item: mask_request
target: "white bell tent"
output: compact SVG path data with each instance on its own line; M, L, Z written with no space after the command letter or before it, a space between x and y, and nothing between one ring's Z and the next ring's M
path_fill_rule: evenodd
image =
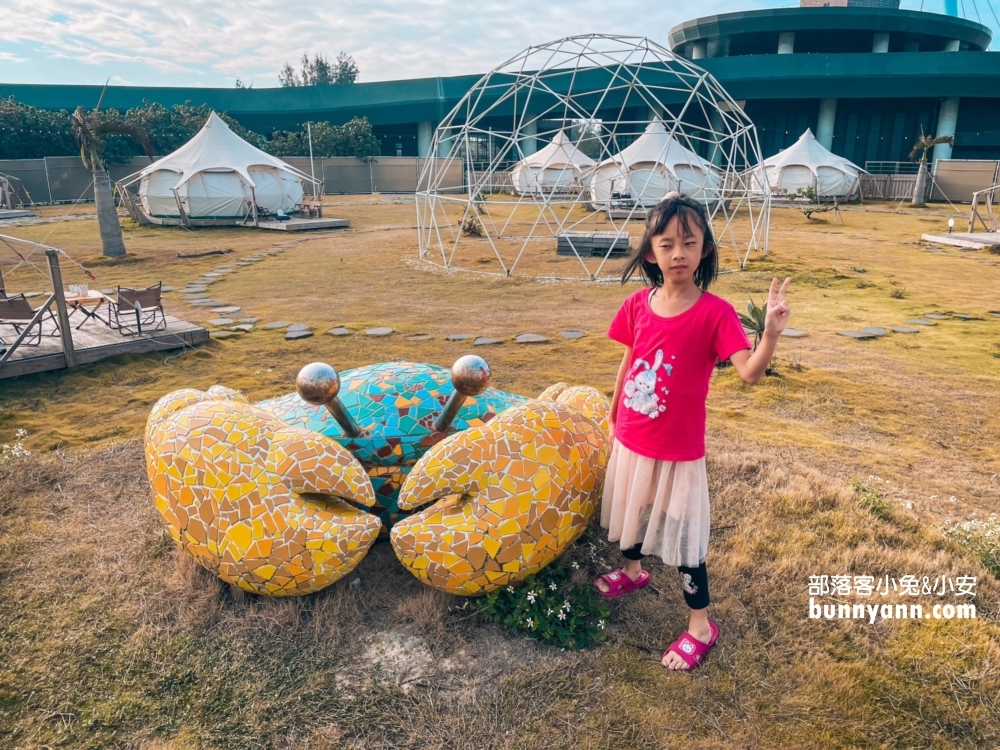
M128 186L139 182L138 194L140 209L150 218L165 220L157 223L223 222L244 221L251 217L256 221L260 209L272 213L294 211L301 207L304 195L303 182L312 183L314 195L316 181L278 158L262 151L236 135L220 117L212 112L202 129L182 147L118 183L123 196Z
M654 206L669 192L674 191L707 203L717 199L721 183L718 172L711 163L683 145L666 130L662 121L656 119L647 126L644 132L629 146L597 165L588 176L591 201L597 204L610 204L616 194L622 197L627 196L642 206Z
M579 150L560 129L555 135L550 143L543 148L519 161L512 170L511 176L514 189L520 194L543 193L565 193L582 173L596 165L595 161Z
M830 197L849 198L856 192L859 185L859 174L865 171L845 158L835 155L818 142L808 128L793 145L763 161L762 167L773 190L788 194L814 189L817 197Z

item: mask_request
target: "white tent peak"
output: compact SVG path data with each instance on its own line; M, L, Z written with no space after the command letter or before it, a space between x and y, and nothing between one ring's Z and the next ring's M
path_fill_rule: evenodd
M196 173L212 170L237 171L251 186L256 186L249 172L250 166L268 166L291 172L302 178L309 179L306 175L280 159L265 152L246 141L233 132L224 120L212 111L202 129L189 141L178 149L141 170L140 175L145 176L159 170L167 170L179 173L180 178L174 187L179 188Z
M595 166L596 162L577 148L567 136L563 130L559 130L548 144L534 153L524 157L513 168L511 174L513 184L518 193L528 193L559 192L569 189L573 182L582 172Z

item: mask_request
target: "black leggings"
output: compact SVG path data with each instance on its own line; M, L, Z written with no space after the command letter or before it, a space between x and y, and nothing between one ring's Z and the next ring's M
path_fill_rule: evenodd
M678 566L684 599L690 609L703 609L709 605L709 595L706 563L702 562L698 567ZM646 556L641 553L641 542L629 549L623 550L622 553L626 560L641 560Z

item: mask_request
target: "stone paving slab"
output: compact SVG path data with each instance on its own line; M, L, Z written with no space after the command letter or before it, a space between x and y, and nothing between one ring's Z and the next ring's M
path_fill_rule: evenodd
M488 337L477 337L473 342L473 346L480 346L500 344L504 342L500 339Z
M283 321L269 323L264 325L263 328L267 330L273 330L287 328L291 323Z
M542 335L531 333L525 333L514 337L514 341L517 343L542 343L550 341L550 339Z
M799 329L791 328L786 328L781 335L793 338L797 338L807 336L806 332Z
M858 331L844 330L840 331L836 331L837 335L863 340L866 339L872 339L876 337L874 334L866 333Z
M337 336L343 336L350 335L350 330L342 326L329 329L326 333L330 335Z
M212 310L211 312L219 314L239 312L242 308L239 306L224 306Z
M915 334L920 332L919 329L914 328L905 326L890 326L890 330L898 333L911 334Z
M208 321L209 324L214 326L221 327L232 325L235 321L230 318L216 318Z
M429 340L433 338L433 336L428 334L414 334L416 335L407 336L405 340L412 341L424 341Z
M294 340L306 338L311 337L314 335L312 331L294 331L286 333L285 338L287 340Z
M292 324L286 327L286 331L289 333L294 333L307 331L311 331L311 326L307 324Z
M232 326L230 330L248 333L252 331L254 327L252 324L241 324L239 325Z
M581 338L585 336L585 332L581 331L562 331L558 334L565 339L572 340Z
M944 320L948 319L948 315L937 313L932 312L930 313L926 313L922 315L923 318L935 320Z
M927 320L922 318L912 318L906 320L906 322L913 325L930 326L934 326L938 324L931 320Z
M461 341L465 341L473 338L473 334L461 333L463 334L450 334L445 337L446 340L454 342Z
M881 327L872 326L868 327L861 328L861 332L870 334L874 336L884 336L888 334L887 329Z
M366 329L365 334L369 336L373 336L377 337L391 335L394 331L394 329L390 327L378 327L376 328Z

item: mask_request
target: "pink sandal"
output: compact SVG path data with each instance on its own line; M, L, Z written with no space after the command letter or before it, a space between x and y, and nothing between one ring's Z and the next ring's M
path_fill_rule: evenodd
M693 637L686 630L664 653L663 657L672 652L678 654L688 666L688 672L699 666L703 659L715 645L719 635L719 629L716 623L709 620L711 635L710 641L706 644Z
M619 569L610 573L600 575L593 581L596 589L598 580L604 580L608 588L607 592L598 589L599 594L604 598L614 598L642 588L649 583L650 577L648 571L642 570L639 576L634 580L627 575L624 571Z

